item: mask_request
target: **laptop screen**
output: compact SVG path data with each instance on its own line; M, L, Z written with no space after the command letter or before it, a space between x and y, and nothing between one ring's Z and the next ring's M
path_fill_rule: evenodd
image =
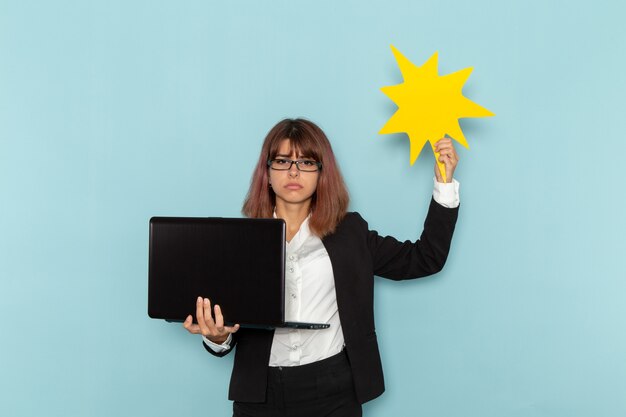
M153 217L150 222L148 313L150 317L182 322L190 313L196 319L196 300L198 296L210 298L212 306L219 303L227 325L238 323L244 326L272 326L282 323L284 315L285 222L280 219Z

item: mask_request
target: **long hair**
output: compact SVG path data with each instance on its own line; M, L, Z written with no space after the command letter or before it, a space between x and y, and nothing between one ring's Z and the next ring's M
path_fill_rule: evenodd
M310 121L298 118L299 119L285 119L276 124L268 133L264 141L257 164L253 172L250 187L241 212L246 216L253 218L271 218L275 207L276 195L269 185L269 175L267 161L275 158L281 143L284 139L289 139L291 150L295 149L299 153L322 163L316 190L312 197L309 225L311 231L320 238L332 233L345 215L349 204L349 195L333 153L331 145L325 134L317 125Z

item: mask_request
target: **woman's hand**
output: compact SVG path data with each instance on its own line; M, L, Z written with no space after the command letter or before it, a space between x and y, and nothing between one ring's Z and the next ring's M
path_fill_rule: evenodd
M193 324L193 318L190 314L183 323L183 327L192 334L201 334L206 337L212 342L218 344L225 342L230 334L236 332L239 328L239 323L232 326L224 326L223 316L219 305L214 306L215 321L211 312L211 304L209 298L198 297L196 307L196 317L198 324Z
M459 159L452 142L452 139L445 137L436 142L435 147L435 151L439 153L439 161L444 164L446 173L446 182L450 183L452 180L454 171L458 163ZM443 183L444 182L438 167L435 163L435 174L437 182Z

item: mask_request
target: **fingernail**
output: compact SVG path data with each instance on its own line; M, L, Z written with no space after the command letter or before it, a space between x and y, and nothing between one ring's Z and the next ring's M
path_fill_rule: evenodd
M204 304L209 304L209 299L207 298L204 299Z
M197 300L198 303L201 303L202 301L202 297L198 297Z

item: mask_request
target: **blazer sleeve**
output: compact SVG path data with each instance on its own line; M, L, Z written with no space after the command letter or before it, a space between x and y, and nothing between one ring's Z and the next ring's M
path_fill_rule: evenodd
M217 357L222 357L228 354L233 351L235 346L237 342L237 333L232 333L231 335L232 337L230 345L230 349L221 352L217 352L212 349L203 341L202 344L203 346L208 352Z
M458 208L446 208L431 199L429 210L424 224L424 228L419 239L414 242L409 241L401 242L390 236L381 236L375 231L368 231L367 241L373 264L373 270L375 275L385 278L399 280L423 277L439 272L445 264L450 248L453 234L458 215Z

